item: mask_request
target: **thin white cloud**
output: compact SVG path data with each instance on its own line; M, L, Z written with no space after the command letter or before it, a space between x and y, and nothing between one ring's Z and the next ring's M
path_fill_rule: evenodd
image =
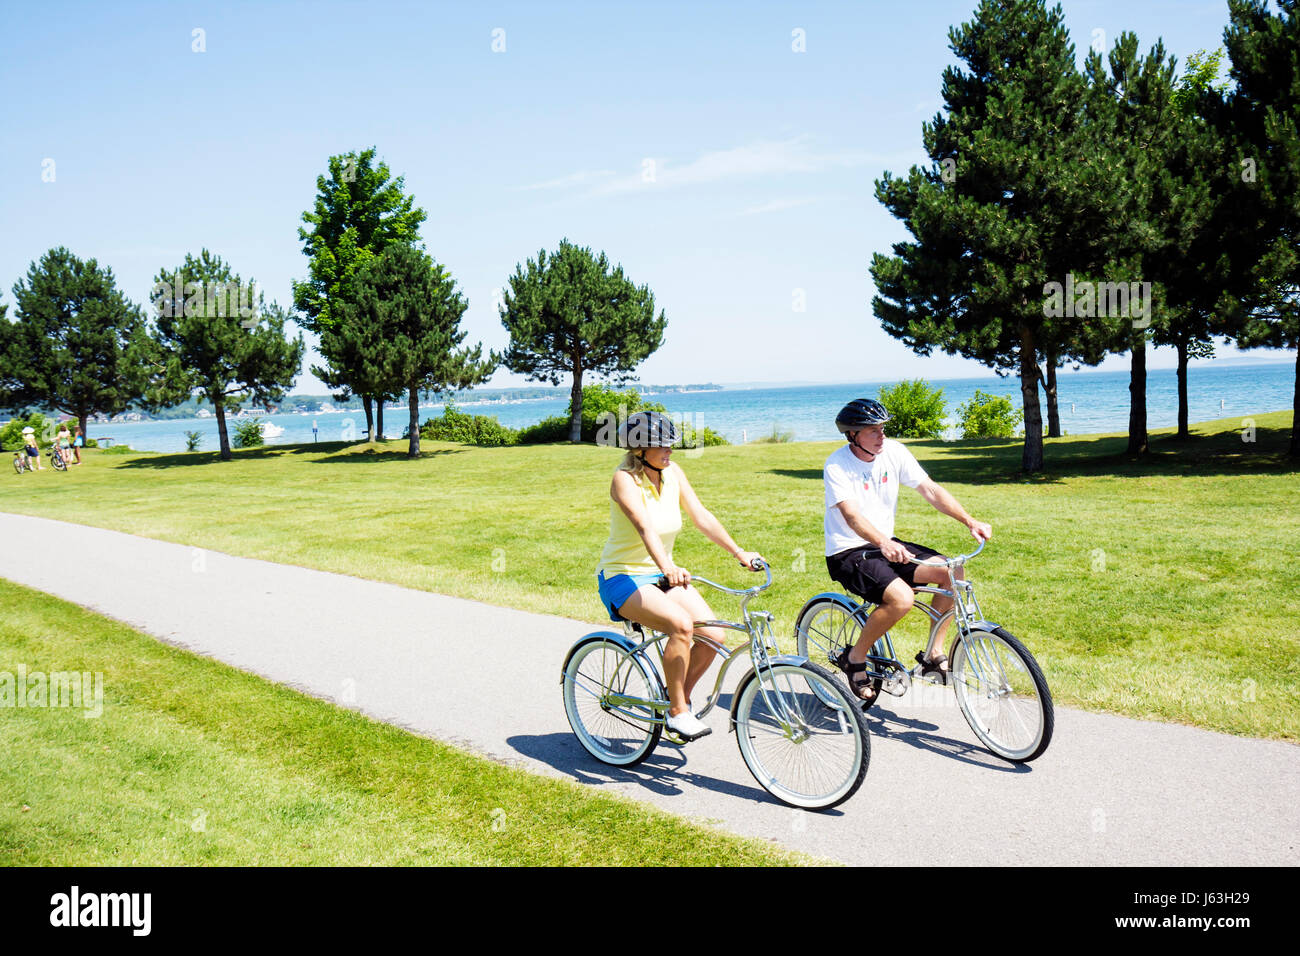
M556 189L583 185L615 175L613 171L607 170L582 170L566 176L544 182L518 187L523 190Z
M853 167L879 162L882 157L860 150L820 152L811 147L807 136L781 141L762 141L734 148L703 153L693 161L678 166L669 160L651 157L642 160L636 173L603 183L592 190L590 195L606 195L652 189L672 188L718 182L760 178L795 173L811 173L834 167Z

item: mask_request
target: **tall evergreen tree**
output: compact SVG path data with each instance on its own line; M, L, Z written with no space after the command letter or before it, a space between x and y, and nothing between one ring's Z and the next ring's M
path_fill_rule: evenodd
M1189 360L1214 356L1213 336L1229 331L1221 317L1220 298L1229 279L1230 263L1225 241L1228 221L1234 214L1230 202L1232 195L1227 145L1214 120L1223 107L1222 83L1218 79L1222 50L1211 53L1201 51L1190 56L1173 94L1174 149L1169 152L1169 170L1177 189L1168 215L1161 220L1167 240L1166 253L1158 258L1167 319L1155 332L1154 343L1175 348L1178 358L1178 438L1190 437L1188 392Z
M623 379L662 344L666 321L662 309L656 319L654 297L647 286L634 286L618 264L612 271L604 252L596 257L589 248L578 248L564 239L553 255L542 250L511 276L499 314L511 337L503 362L514 372L558 385L562 376L572 375L570 441L581 441L583 375L589 373Z
M481 346L459 347L467 334L458 327L468 304L446 269L420 250L407 245L393 244L380 256L359 268L355 282L356 299L340 310L342 329L355 329L372 343L364 364L376 369L375 394L406 392L409 413L408 456L415 459L420 453L418 401L420 395L467 388L489 379L499 360L494 354L483 360Z
M155 383L151 404L155 406L175 404L198 391L212 404L218 427L221 460L232 459L226 420L227 413L237 413L248 398L261 406L280 401L299 373L305 348L301 332L295 341L285 340L286 312L273 302L268 308L251 278L247 284L222 259L203 249L197 258L188 254L180 268L159 271L152 295L158 344L167 357L165 370Z
M1146 393L1146 347L1148 339L1169 324L1163 298L1168 285L1182 278L1177 269L1167 268L1177 245L1198 231L1199 196L1188 196L1177 173L1181 114L1174 108L1175 66L1159 40L1144 58L1138 54L1138 37L1125 31L1107 56L1108 74L1095 50L1089 57L1086 69L1094 95L1102 98L1101 114L1105 117L1096 132L1115 144L1114 157L1127 174L1116 184L1126 204L1126 216L1107 232L1112 244L1105 281L1136 290L1146 299L1142 315L1122 315L1117 350L1128 350L1131 355L1130 383L1129 454L1143 454L1148 448Z
M1230 21L1224 39L1232 65L1230 75L1236 84L1226 116L1238 153L1233 164L1234 191L1242 225L1230 246L1235 281L1240 287L1241 312L1234 337L1241 348L1265 347L1297 349L1290 456L1300 460L1300 0L1276 0L1280 13L1273 14L1264 0L1229 0Z
M923 127L923 142L933 164L898 180L888 173L876 183L876 197L907 226L914 240L893 244L893 256L874 254L870 272L878 290L871 304L884 329L922 355L939 348L1019 376L1024 409L1025 439L1021 467L1029 473L1043 468L1039 361L1097 360L1103 336L1089 317L1049 308L1046 285L1064 282L1067 272L1094 272L1106 254L1102 237L1105 224L1121 212L1111 187L1116 174L1088 125L1085 90L1059 6L1047 11L1042 0L982 0L972 21L949 30L951 49L967 67L945 69L941 88L946 109Z
M309 279L293 284L295 308L303 315L302 324L309 332L321 336L320 352L332 368L331 378L362 397L370 437L376 437L371 398L380 401L378 435L382 438L382 396L373 395L361 379L352 380L353 369L346 354L331 354L324 334L335 329L340 308L356 299L350 283L359 268L394 243L410 245L418 240L418 229L427 214L414 206L414 197L404 195L404 177L392 178L388 165L375 161L376 149L372 148L329 157L329 175L317 177L315 207L301 217L311 228L298 228L304 254L309 258Z
M93 414L117 415L143 399L148 385L147 370L159 360L153 350L142 311L118 290L111 268L99 266L94 258L83 261L61 246L46 253L13 288L16 305L16 323L6 329L3 363L9 383L7 404L47 406L76 417L84 435L89 438L89 417Z

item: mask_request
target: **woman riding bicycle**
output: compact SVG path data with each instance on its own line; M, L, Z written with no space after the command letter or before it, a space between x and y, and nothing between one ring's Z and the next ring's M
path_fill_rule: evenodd
M687 741L707 735L712 730L692 714L689 702L691 690L713 661L714 653L706 644L693 644L694 621L714 619L714 614L697 589L690 586L690 573L673 562L672 546L681 526L681 506L685 507L697 529L749 569L759 554L741 550L714 516L701 503L679 465L670 462L671 447L679 439L675 424L660 412L634 412L619 430L620 444L628 450L611 481L610 533L598 565L597 584L601 602L613 621L629 620L667 635L662 656L670 704L666 727ZM721 643L723 635L701 630Z

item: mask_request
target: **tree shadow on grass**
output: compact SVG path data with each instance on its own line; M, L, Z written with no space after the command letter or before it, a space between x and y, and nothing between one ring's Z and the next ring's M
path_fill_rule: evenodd
M1251 442L1245 429L1193 433L1188 439L1178 439L1171 429L1150 433L1148 453L1140 456L1128 455L1126 435L1066 437L1044 441L1045 470L1028 476L1021 471L1022 439L981 439L908 442L911 447L939 483L989 484L996 483L1054 484L1065 478L1101 476L1129 477L1300 474L1300 462L1287 458L1291 426L1256 427ZM822 479L821 469L769 469L769 473L797 479ZM933 450L937 457L931 458L925 451Z
M363 443L339 441L286 445L267 445L233 450L233 461L258 460L271 460L308 453L315 453L323 456L310 460L314 463L336 464L340 463L371 464L384 461L409 460L406 451L368 447ZM156 454L142 453L140 457L118 463L115 467L132 468L164 468L222 463L218 450L169 454ZM460 453L465 449L457 448L440 448L420 451L420 459Z

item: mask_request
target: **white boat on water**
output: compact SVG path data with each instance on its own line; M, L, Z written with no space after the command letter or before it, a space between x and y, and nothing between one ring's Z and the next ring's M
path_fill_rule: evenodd
M263 438L273 438L282 435L284 431L283 427L270 422L264 422L261 426L261 430Z

